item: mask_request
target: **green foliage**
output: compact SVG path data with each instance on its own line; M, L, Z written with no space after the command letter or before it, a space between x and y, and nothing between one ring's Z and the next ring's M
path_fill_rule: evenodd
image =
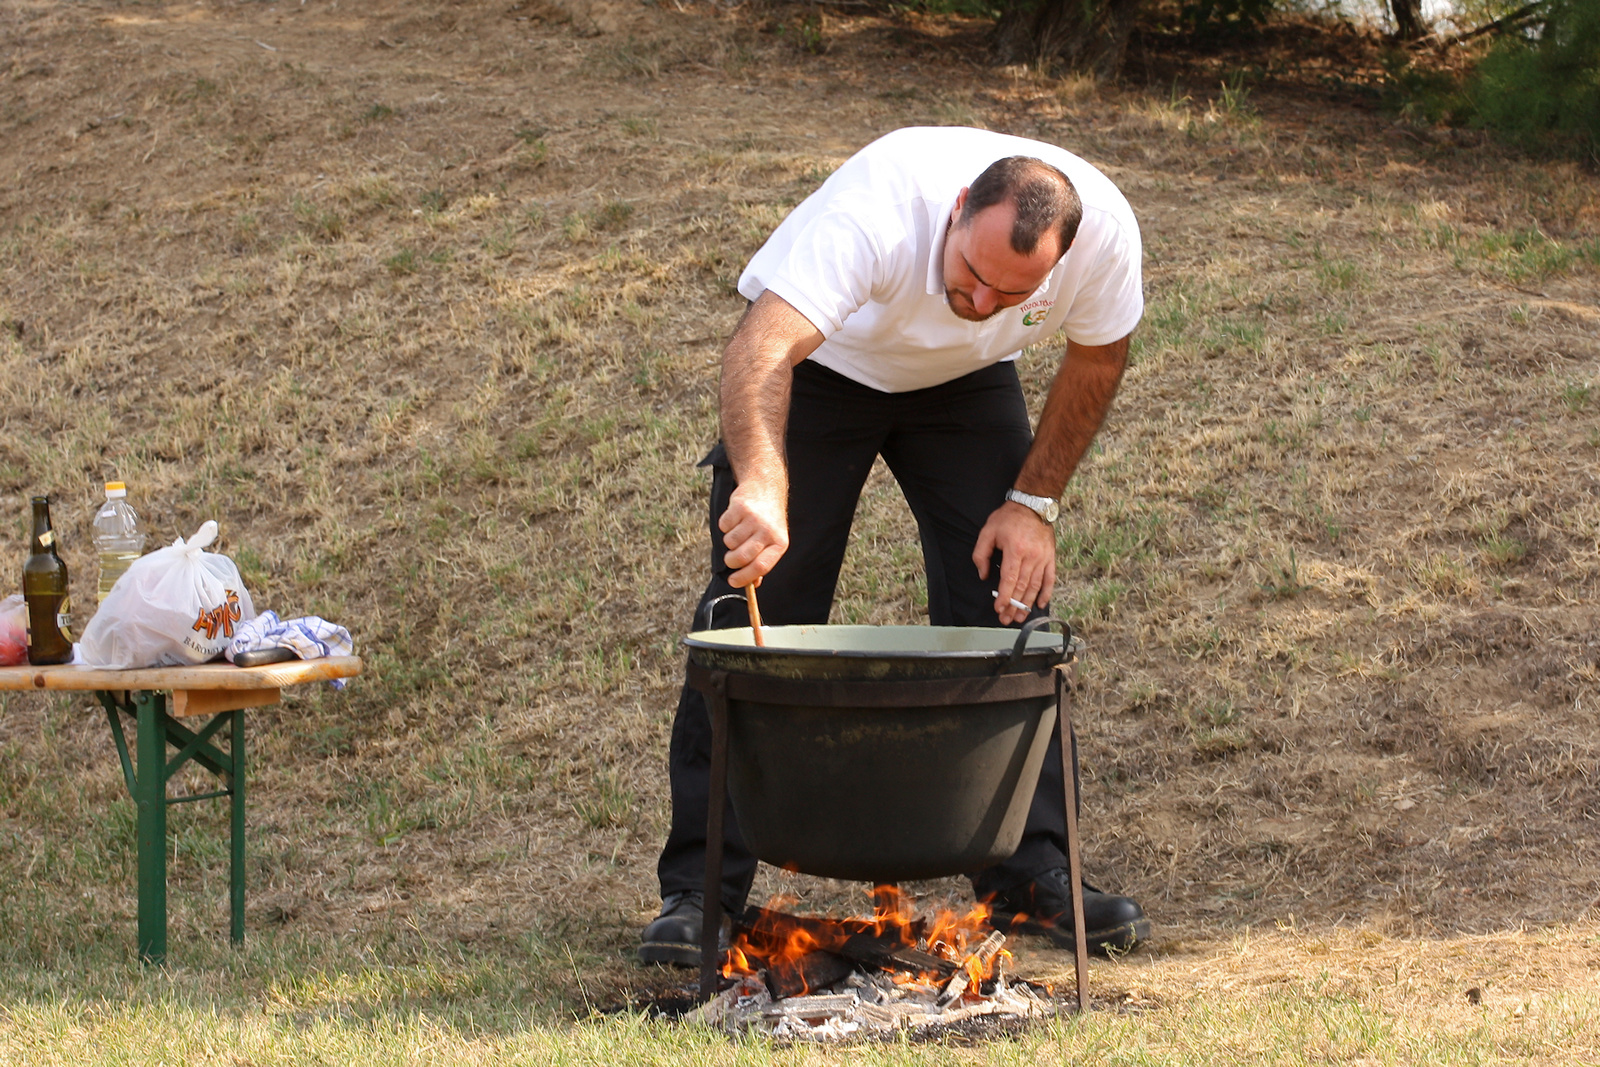
M824 36L821 18L816 12L802 16L797 22L776 27L775 33L781 37L788 37L800 51L813 55L820 55L827 51L827 42Z
M1180 15L1185 26L1198 35L1215 37L1245 35L1260 27L1273 13L1277 5L1276 0L1186 0L1181 9Z
M1453 125L1463 125L1471 115L1471 101L1462 78L1454 72L1419 65L1411 53L1403 49L1385 50L1381 60L1385 73L1383 100L1385 108L1409 121L1432 125L1443 123Z
M932 14L957 15L974 18L998 18L1006 7L1014 5L1002 2L990 2L990 0L906 0L906 2L891 4L891 10L917 11Z
M1385 99L1389 109L1414 121L1485 127L1505 141L1531 151L1584 158L1600 163L1600 5L1590 0L1548 0L1530 21L1498 38L1474 68L1465 75L1419 65L1411 54L1396 50L1383 58L1386 75Z
M1600 161L1600 5L1588 0L1548 0L1539 17L1522 33L1505 36L1478 66L1471 87L1474 123L1492 129L1510 141L1535 150L1552 150Z

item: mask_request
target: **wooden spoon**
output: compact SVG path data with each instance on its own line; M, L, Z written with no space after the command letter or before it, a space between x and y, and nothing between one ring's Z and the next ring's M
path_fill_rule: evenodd
M762 623L756 596L755 583L753 581L744 587L747 601L748 612L756 646L765 648L766 644L762 630Z

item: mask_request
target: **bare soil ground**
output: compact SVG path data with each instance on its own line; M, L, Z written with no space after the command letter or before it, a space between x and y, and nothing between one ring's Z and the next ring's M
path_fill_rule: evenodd
M1099 164L1125 191L1145 228L1148 312L1113 416L1064 502L1059 603L1090 643L1080 705L1090 877L1146 904L1166 982L1249 927L1360 928L1378 937L1449 938L1584 921L1600 892L1592 824L1600 808L1600 475L1600 180L1384 117L1370 106L1375 43L1353 38L1331 57L1285 36L1276 66L1224 93L1230 59L1137 53L1128 85L1101 87L984 65L976 23L856 9L550 2L6 3L0 5L0 468L0 540L21 561L27 495L51 491L80 604L93 597L89 523L101 480L121 476L162 542L215 517L260 606L349 624L371 673L343 694L305 691L254 717L250 927L265 937L339 938L380 959L457 945L535 967L568 992L578 962L606 989L648 983L622 959L656 904L653 864L666 824L665 754L684 629L703 573L704 484L694 465L714 438L717 356L742 305L732 283L767 231L855 148L902 124L970 123L1057 142ZM5 955L19 968L132 939L131 811L103 719L88 702L12 696L0 703L0 857ZM863 503L836 613L839 621L917 622L925 605L913 523L881 470ZM174 944L224 930L225 824L200 804L174 815ZM792 890L820 908L861 900L855 888L765 873L757 891ZM1036 403L1059 353L1047 346L1022 364ZM1595 969L1582 937L1564 942L1567 978Z

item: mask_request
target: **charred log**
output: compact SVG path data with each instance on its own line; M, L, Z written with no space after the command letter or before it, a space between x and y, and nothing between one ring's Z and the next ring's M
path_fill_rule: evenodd
M855 964L848 958L830 952L818 950L796 959L768 963L764 982L775 1001L800 996L832 985L847 977L854 970Z
M770 958L784 946L793 944L797 933L803 934L814 951L829 953L872 967L949 976L955 972L957 964L914 947L920 932L909 924L888 924L858 919L837 920L793 915L752 906L735 924L736 932L743 934L753 954Z

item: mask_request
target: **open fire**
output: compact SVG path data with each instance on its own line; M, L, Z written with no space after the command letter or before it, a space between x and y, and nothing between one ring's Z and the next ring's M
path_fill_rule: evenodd
M981 1016L1040 1017L1059 1010L1048 989L1010 976L1011 956L1004 948L1005 934L987 929L988 907L980 903L962 915L947 909L916 913L910 900L894 886L875 888L873 918L831 919L790 915L773 907L749 909L737 919L721 973L734 984L702 1008L706 1020L731 1032L755 1030L776 1036L815 1040L839 1038L855 1033L948 1025Z

